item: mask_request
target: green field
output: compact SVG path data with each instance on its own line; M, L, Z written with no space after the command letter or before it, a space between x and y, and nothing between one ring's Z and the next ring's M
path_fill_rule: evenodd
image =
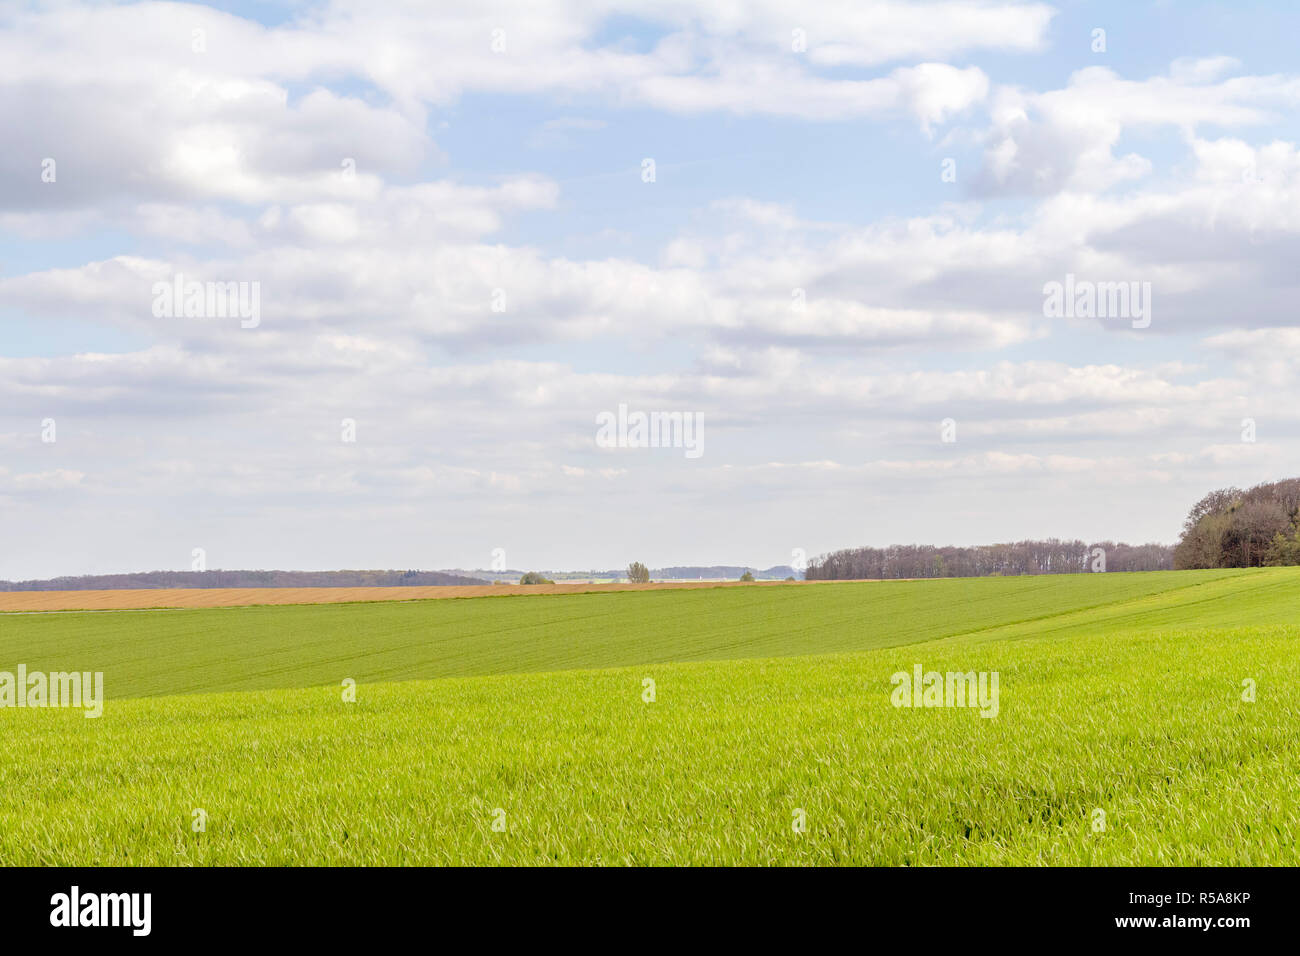
M102 670L109 700L98 720L74 710L0 708L0 861L9 864L449 863L1294 864L1300 861L1300 568L815 585L238 609L0 615L0 670ZM920 663L928 671L997 671L1001 679L998 717L982 718L977 709L891 707L891 675ZM343 678L357 681L356 703L342 701ZM207 812L205 832L190 827L195 808ZM642 701L645 678L655 681L656 700ZM1247 678L1255 684L1255 701L1242 700Z

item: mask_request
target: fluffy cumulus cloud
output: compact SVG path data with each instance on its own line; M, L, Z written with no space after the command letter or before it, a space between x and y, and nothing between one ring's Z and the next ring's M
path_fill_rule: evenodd
M1248 56L1186 56L1153 75L1082 61L1059 88L1036 88L1011 66L1053 56L1058 13L1045 4L970 0L861 3L547 2L466 4L431 15L425 3L339 1L297 6L275 23L192 4L30 4L0 15L0 517L21 546L0 556L0 577L186 566L195 546L219 566L482 566L502 546L515 564L557 567L787 560L791 551L906 540L959 543L1042 535L1170 540L1187 505L1211 486L1281 477L1300 431L1294 253L1300 234L1300 153L1287 124L1300 101L1300 77L1252 71ZM630 141L626 187L675 196L660 208L617 204L575 168L534 165L627 137L629 116L669 144L705 123L843 143L846 129L936 173L924 189L869 176L840 184L882 199L829 210L816 189L846 173L837 149L775 183L735 170L682 197L635 168L645 149ZM596 416L624 407L701 416L704 454L598 445ZM1064 281L1147 285L1149 319L1045 311L1044 286ZM493 122L521 129L521 150L492 148ZM959 182L941 180L939 159L966 145ZM657 227L632 245L608 240L652 217ZM456 136L466 108L490 118Z

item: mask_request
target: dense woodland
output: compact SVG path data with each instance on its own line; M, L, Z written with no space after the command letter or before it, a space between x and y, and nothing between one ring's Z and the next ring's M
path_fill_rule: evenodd
M1174 550L1174 567L1181 569L1300 565L1300 477L1276 482L1259 484L1248 489L1226 488L1210 492L1192 508L1185 522L1182 535Z
M1077 540L1048 539L968 547L917 545L896 545L883 548L859 548L842 550L818 558L811 562L805 576L808 580L922 578L1071 573L1094 571L1143 571L1172 569L1172 548L1159 544L1131 545L1106 541L1090 544ZM1099 560L1098 548L1104 555L1104 562Z
M1134 545L1049 539L969 547L941 547L922 545L897 545L884 548L860 548L841 550L815 559L805 573L808 579L874 579L1070 573L1099 570L1126 571L1300 565L1300 478L1260 484L1245 490L1233 487L1212 491L1195 504L1187 516L1179 542L1173 547L1157 544ZM1105 552L1104 566L1096 562L1097 548Z

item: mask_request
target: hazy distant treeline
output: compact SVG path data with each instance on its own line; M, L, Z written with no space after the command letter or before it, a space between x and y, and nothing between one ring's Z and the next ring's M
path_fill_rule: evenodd
M1211 491L1192 508L1185 522L1182 536L1174 551L1175 566L1179 569L1300 565L1300 477L1254 486L1244 491L1235 487Z
M883 548L863 547L838 551L812 560L804 576L809 580L963 577L1089 572L1094 570L1119 571L1169 570L1173 568L1172 547L1160 544L1131 545L1106 541L1090 544L1077 540L1048 539L966 547L918 545L895 545Z
M160 571L107 575L66 576L47 580L14 582L0 581L0 591L95 590L178 588L331 587L470 585L482 585L481 579L434 571L358 570L316 571L211 570L199 572Z
M740 566L674 566L651 570L652 577L657 580L666 579L717 578L733 580L748 570L759 580L777 580L796 575L795 570L789 566L775 566L764 569Z

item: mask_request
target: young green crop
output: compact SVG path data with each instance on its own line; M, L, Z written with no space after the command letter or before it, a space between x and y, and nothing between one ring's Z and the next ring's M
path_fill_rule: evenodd
M335 685L346 676L364 682L624 666L651 662L749 658L850 651L983 634L1027 622L1025 633L1038 633L1058 621L1143 620L1162 613L1169 622L1191 624L1212 614L1224 624L1242 620L1238 614L1286 614L1292 605L1276 601L1278 593L1300 591L1300 568L1080 575L804 585L578 595L501 597L384 603L210 609L28 614L0 614L0 670L25 662L30 670L102 670L108 697Z
M350 705L336 687L117 701L96 721L68 710L6 714L0 744L9 757L0 773L0 858L11 864L379 864L505 863L678 864L1296 864L1300 660L1291 628L1214 630L879 650L853 654L363 685ZM999 670L1001 711L993 720L967 709L905 710L890 706L890 674L918 663L942 670ZM1256 702L1243 702L1241 680L1257 680ZM205 832L191 830L195 808L207 812ZM655 680L655 702L642 700L645 677ZM802 809L807 830L794 832L794 814ZM1104 811L1105 830L1093 832L1097 810Z
M61 654L137 668L126 689L137 695L280 680L317 686L127 698L120 683L97 720L72 710L0 710L0 860L10 864L705 864L1295 864L1299 862L1300 570L1166 575L1118 575L681 592L647 595L600 595L311 608L37 616L5 618L0 650L12 662L54 667ZM998 717L967 708L901 708L891 705L891 674L924 670L999 673ZM379 683L369 674L479 673L496 667L499 674ZM357 678L356 702L344 701L341 676ZM591 661L633 666L559 670Z

